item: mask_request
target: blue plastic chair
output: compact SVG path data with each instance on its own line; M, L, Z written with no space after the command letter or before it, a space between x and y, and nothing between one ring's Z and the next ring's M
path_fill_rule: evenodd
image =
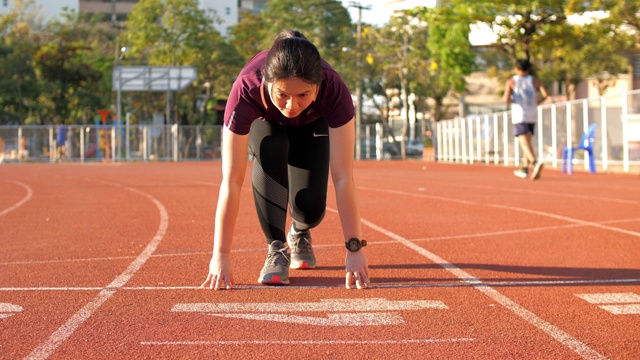
M565 147L563 151L563 165L562 169L563 173L573 174L573 159L574 153L578 150L583 150L588 154L589 168L589 173L596 173L595 163L595 159L593 149L596 128L598 127L595 123L590 125L587 132L583 135L579 145L576 147Z

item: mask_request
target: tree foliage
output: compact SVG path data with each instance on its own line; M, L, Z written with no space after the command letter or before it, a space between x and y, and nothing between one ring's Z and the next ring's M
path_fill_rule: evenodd
M584 25L574 25L566 23L559 27L553 29L549 36L535 46L538 62L541 66L542 77L545 77L547 82L554 80L563 82L566 86L569 100L575 98L575 90L579 83L588 78L592 77L596 79L600 95L604 95L607 88L615 84L615 80L619 74L628 72L628 60L620 54L625 49L628 38L619 37L609 24L597 20ZM602 54L609 54L603 57Z
M134 6L126 24L126 31L117 39L120 45L128 48L123 64L143 64L153 66L195 66L198 74L193 87L178 93L175 101L165 99L157 94L134 93L129 96L133 105L130 110L138 112L137 118L148 119L155 113L163 113L167 100L173 104L173 113L167 121L189 124L201 123L207 119L206 113L209 100L225 95L231 89L232 75L242 67L242 61L236 50L224 40L214 27L213 23L215 14L208 14L198 7L198 0L141 0Z
M89 123L97 109L111 108L116 103L111 81L112 70L118 61L123 65L188 65L197 67L198 77L192 86L167 98L165 93L126 93L123 99L125 111L133 112L136 119L150 119L153 114L165 112L167 99L172 106L170 121L186 124L213 123L211 104L227 96L234 78L248 59L261 50L268 49L275 35L285 29L297 28L317 45L322 55L341 75L354 93L358 81L362 84L365 98L376 102L382 112L389 103L386 98L388 90L413 94L417 111L430 113L432 119L440 119L446 111L444 100L465 94L465 78L473 68L491 66L490 73L507 77L511 72L511 60L528 57L547 86L553 81L568 85L570 99L575 85L586 79L595 79L602 95L614 82L617 75L628 68L628 57L637 52L640 41L640 3L636 1L599 0L588 2L573 0L537 0L528 2L452 0L435 9L417 8L400 14L383 27L367 25L367 10L363 10L360 53L356 45L356 24L340 0L271 0L266 10L258 14L243 14L242 19L224 39L213 27L218 14L200 10L198 0L140 0L122 28L68 12L57 20L43 23L33 0L14 0L11 12L0 17L0 123ZM473 49L468 40L469 24L484 23L496 32L498 41L481 49ZM589 14L591 10L607 15L583 24L571 21L574 14ZM117 49L129 48L124 55Z
M96 27L96 21L87 21L76 13L65 13L62 20L54 20L47 25L47 31L42 44L34 55L34 65L36 74L43 87L38 101L44 105L40 113L49 121L57 123L75 123L80 120L89 118L101 105L100 92L101 80L104 74L104 61L105 54L101 54L98 50L103 38Z
M270 47L274 37L283 30L290 29L296 29L300 31L312 42L317 46L323 58L327 61L342 74L345 68L353 69L353 63L355 66L355 55L353 51L344 51L350 49L355 49L355 30L347 9L342 6L340 1L334 0L271 0L267 5L267 9L260 14L262 27L256 32L260 35L259 50L264 50ZM257 30L248 28L248 32Z
M38 120L32 114L38 114L38 98L40 91L33 63L34 55L42 41L44 33L44 26L40 20L38 10L34 7L34 0L17 0L16 5L11 12L0 18L0 31L2 35L0 42L0 124L20 123L23 119L30 123Z
M547 0L525 1L498 0L488 1L451 0L452 7L463 13L468 20L485 24L496 32L498 38L494 47L508 54L513 59L522 58L531 59L533 55L531 45L543 36L550 26L561 24L566 20L565 7L567 0Z

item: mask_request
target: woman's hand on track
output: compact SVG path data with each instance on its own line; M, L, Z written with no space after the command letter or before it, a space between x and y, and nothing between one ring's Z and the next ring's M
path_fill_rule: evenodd
M209 266L209 272L204 282L200 287L216 290L223 289L231 289L234 283L230 263L229 255L222 254L217 256L215 254L211 259Z
M353 288L354 286L358 289L363 289L371 287L368 271L368 267L366 255L365 255L363 250L356 252L347 252L346 261L346 288L349 289Z

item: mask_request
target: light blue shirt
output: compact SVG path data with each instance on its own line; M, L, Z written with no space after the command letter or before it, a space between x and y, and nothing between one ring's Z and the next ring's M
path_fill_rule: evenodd
M513 77L514 83L512 91L512 124L525 123L536 123L537 93L535 88L533 76L529 75L523 76L516 75Z

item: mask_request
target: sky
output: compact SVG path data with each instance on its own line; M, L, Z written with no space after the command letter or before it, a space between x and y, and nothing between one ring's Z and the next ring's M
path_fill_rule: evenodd
M379 26L382 26L388 22L391 14L394 10L409 9L419 6L424 6L431 7L435 6L436 0L354 0L342 0L343 6L348 8L353 22L357 22L358 16L358 9L354 7L349 7L350 2L358 3L362 6L371 6L371 10L362 10L362 15L363 21ZM472 31L469 37L471 44L475 46L493 43L496 39L496 35L491 31L489 27L480 25L481 26L472 26Z
M350 2L358 3L362 6L371 6L371 10L362 10L362 19L366 22L375 25L381 26L388 22L391 14L395 10L413 8L419 6L424 6L431 7L435 5L436 0L354 0L342 0L343 6L348 8L353 22L357 22L358 18L358 9L354 7L349 7Z

